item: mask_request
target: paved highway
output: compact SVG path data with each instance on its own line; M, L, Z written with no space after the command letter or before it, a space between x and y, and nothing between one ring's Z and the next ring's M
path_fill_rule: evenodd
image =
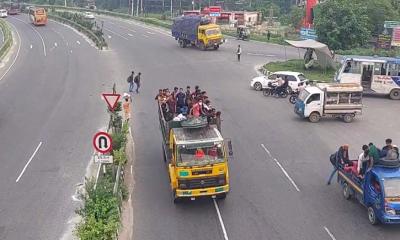
M298 57L298 51L290 48L285 52L283 47L269 44L231 40L217 51L200 51L196 49L181 49L167 32L127 21L102 17L111 50L117 54L119 61L115 63L128 73L132 69L143 74L143 88L140 94L134 96L134 120L133 124L136 156L134 167L136 183L133 196L134 218L134 239L154 240L159 239L284 239L307 240L340 239L395 239L400 233L400 228L392 226L370 226L365 209L355 202L343 200L340 187L336 184L329 186L324 185L331 169L328 157L341 144L350 143L352 158L359 154L362 145L371 141L381 146L388 136L400 142L400 128L396 121L400 107L398 102L382 98L365 98L365 114L350 125L333 119L313 124L298 118L293 112L293 106L286 100L263 97L260 93L249 89L249 80L255 76L254 65L274 60ZM226 200L217 202L222 217L220 222L215 206L210 199L174 205L169 191L167 171L162 160L161 141L154 98L158 88L199 85L208 92L213 104L222 110L224 135L233 139L235 159L230 162L231 191ZM242 62L238 63L235 58L236 45L241 43L243 50Z
M105 60L111 52L100 52L94 48L79 35L69 28L53 22L43 27L35 27L29 24L26 14L6 18L20 38L20 51L16 45L9 62L1 68L0 91L0 211L0 239L9 240L50 240L59 239L66 227L67 222L78 205L71 198L75 191L75 184L82 182L86 167L91 155L91 137L100 128L106 126L106 114L104 104L99 94L106 89L111 89L114 73Z

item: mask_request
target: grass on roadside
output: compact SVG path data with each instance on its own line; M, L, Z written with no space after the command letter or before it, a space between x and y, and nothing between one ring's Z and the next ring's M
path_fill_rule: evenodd
M327 69L325 70L318 66L314 68L307 70L304 67L304 61L302 60L301 60L294 59L283 62L271 62L264 65L263 67L269 71L273 72L280 71L289 71L300 72L304 73L306 77L310 80L312 80L320 82L329 82L333 81L335 70L333 69Z

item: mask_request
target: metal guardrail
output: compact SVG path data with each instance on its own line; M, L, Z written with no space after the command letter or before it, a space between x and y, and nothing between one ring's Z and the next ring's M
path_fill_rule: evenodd
M0 19L0 27L2 31L4 36L4 40L3 44L0 49L0 60L7 54L13 43L13 39L10 27L6 21L2 19Z

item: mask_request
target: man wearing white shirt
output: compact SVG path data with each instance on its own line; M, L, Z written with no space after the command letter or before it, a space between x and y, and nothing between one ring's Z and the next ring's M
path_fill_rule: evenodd
M358 160L357 171L360 176L363 176L367 170L368 164L370 161L369 151L369 147L367 145L363 145L362 150L364 151L359 155Z

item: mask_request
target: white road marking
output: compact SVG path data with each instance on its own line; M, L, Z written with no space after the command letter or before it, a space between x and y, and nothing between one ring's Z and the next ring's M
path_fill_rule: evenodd
M150 37L144 34L141 35L147 38L148 38Z
M272 159L273 159L278 166L294 187L295 187L296 191L300 192L300 190L294 181L289 175L287 172L276 158L273 157L270 152L265 146L264 144L261 144L261 146L270 157Z
M56 48L58 46L57 42L55 42L54 45Z
M6 71L4 73L0 78L0 82L1 81L14 65L19 55L22 42L21 38L19 34L19 33L16 28L12 23L8 22L13 28L14 28L19 40L19 43L16 55L13 61Z
M155 33L147 31L148 34L154 35Z
M104 30L111 32L111 33L120 37L126 40L130 40L124 36L122 36L122 35L111 30L107 28L104 28Z
M128 34L129 36L133 37L133 35L129 33Z
M32 43L30 46L30 49L34 48L33 47Z
M38 151L42 144L42 142L40 142L33 154L32 154L30 158L24 167L20 174L16 180L16 182L18 182L24 173L26 169L30 163L31 162Z
M218 217L222 230L224 236L224 240L229 240L227 233L222 217L217 203L215 199L213 199L214 205L217 212Z
M133 174L133 166L131 165L130 168L130 172L132 176Z
M42 42L43 48L44 57L45 56L47 56L46 51L46 46L44 40L42 36L35 28L31 26L31 24L21 20L15 17L12 17L15 19L26 24L31 28L32 28L32 30L36 32L37 36L38 35Z
M109 34L108 37L110 40L112 38Z
M336 239L330 231L325 225L324 228L325 230L331 238L332 240L336 240Z
M76 42L79 46L81 44L80 41L77 40Z

